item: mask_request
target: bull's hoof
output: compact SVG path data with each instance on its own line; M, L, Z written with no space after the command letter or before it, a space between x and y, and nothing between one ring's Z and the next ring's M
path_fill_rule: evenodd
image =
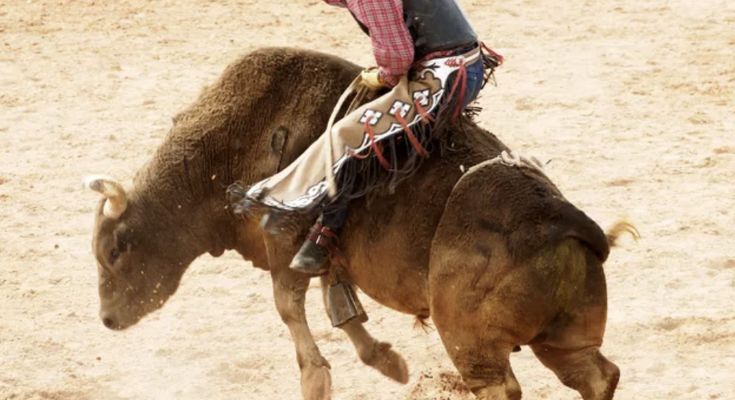
M303 369L301 375L301 387L304 400L327 400L331 399L331 375L327 366L311 366Z
M409 379L409 370L407 364L401 355L389 348L384 354L379 364L375 366L382 374L402 384L408 383Z
M401 355L396 352L392 349L390 344L382 342L377 342L369 358L363 360L366 364L376 369L385 376L393 380L402 384L408 383L409 379L409 370L407 364Z

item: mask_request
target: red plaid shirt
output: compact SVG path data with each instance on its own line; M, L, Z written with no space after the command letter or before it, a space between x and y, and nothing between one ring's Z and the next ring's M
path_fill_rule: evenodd
M403 15L403 5L401 0L323 0L328 4L349 9L361 23L367 27L370 33L374 56L379 68L379 72L386 85L393 87L399 82L401 76L406 75L414 62L414 43L406 26Z

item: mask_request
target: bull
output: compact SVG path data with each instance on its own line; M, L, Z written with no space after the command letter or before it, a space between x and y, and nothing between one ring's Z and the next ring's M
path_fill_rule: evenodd
M612 400L621 371L600 353L608 313L604 268L611 242L623 231L635 232L628 224L616 225L608 237L593 220L566 200L537 163L514 155L499 139L464 116L446 134L452 150L428 159L408 184L401 184L393 194L386 193L355 201L342 232L349 281L383 306L424 319L431 317L454 365L478 399L521 399L521 389L510 367L509 354L519 345L528 345L540 361L586 400ZM306 399L327 399L331 391L330 366L321 354L307 325L303 299L311 279L287 268L303 237L303 232L277 234L263 228L256 218L237 218L225 193L231 182L251 184L267 178L291 163L321 134L336 101L362 68L337 57L298 49L271 48L254 51L227 67L221 77L203 92L193 104L174 118L173 126L151 160L136 175L129 189L105 175L89 177L86 185L105 196L99 203L93 234L93 251L98 264L100 316L106 327L120 331L135 324L147 314L162 307L175 292L186 269L200 255L208 253L216 257L231 249L246 260L271 274L277 311L291 332L301 372L302 395ZM403 384L409 379L406 363L388 344L374 339L356 318L340 326L353 342L362 361Z

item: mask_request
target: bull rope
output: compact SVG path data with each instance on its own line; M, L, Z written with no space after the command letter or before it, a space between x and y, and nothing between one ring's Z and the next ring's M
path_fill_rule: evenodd
M332 130L337 116L340 110L349 96L354 93L362 81L361 75L358 75L340 97L331 115L326 129L326 133L329 137L328 144L325 148L327 153L326 157L328 161L325 168L325 173L329 196L334 198L337 194L337 187L334 175L333 167L334 163L334 148ZM350 107L351 108L357 103L353 101ZM351 110L348 110L347 113L348 115ZM363 95L358 97L364 97L364 92Z
M531 169L539 173L548 179L548 177L543 167L548 163L542 163L539 159L534 156L526 156L515 153L511 151L507 151L503 150L500 154L494 158L487 160L473 166L466 171L466 174L473 172L485 166L496 164L500 164L511 167L516 167L520 168L523 167Z

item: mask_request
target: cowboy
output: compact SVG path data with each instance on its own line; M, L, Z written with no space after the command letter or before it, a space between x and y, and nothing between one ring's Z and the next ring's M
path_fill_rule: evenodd
M383 95L351 111L338 122L333 123L341 104L336 107L326 132L289 166L274 176L258 183L247 189L245 204L259 203L276 212L311 212L316 209L322 213L291 264L290 268L310 275L320 275L328 272L330 249L335 249L339 230L345 220L347 204L354 194L355 163L376 160L388 171L397 171L397 161L383 146L394 146L396 137L404 137L403 143L410 143L414 155L424 156L428 154L423 145L432 130L436 129L439 119L454 118L475 99L494 68L503 61L496 53L485 54L471 25L455 0L325 0L328 4L348 9L364 32L369 35L378 67L364 70L348 91L358 86L374 91L387 91Z

